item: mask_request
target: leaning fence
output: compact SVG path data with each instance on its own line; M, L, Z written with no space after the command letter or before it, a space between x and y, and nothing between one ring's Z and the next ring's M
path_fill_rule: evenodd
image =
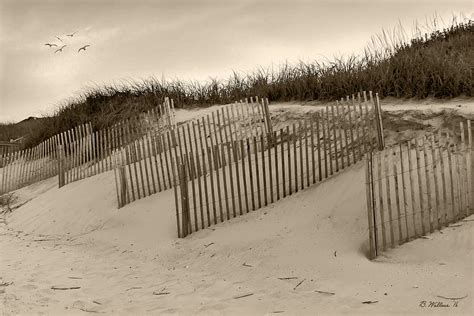
M164 103L146 112L119 122L108 128L94 131L72 142L66 142L61 148L61 174L59 186L61 186L92 176L111 170L115 167L115 160L113 157L113 153L127 145L133 143L137 140L148 134L159 135L175 128L176 125L173 101L166 97Z
M90 124L84 124L75 128L54 136L46 140L34 147L10 153L2 157L0 172L0 194L12 191L33 183L52 177L58 174L58 148L67 141L76 141L91 134ZM66 134L68 138L64 138Z
M209 146L218 146L222 149L234 141L266 133L272 129L268 108L268 99L256 98L220 107L216 110L179 125L176 128L160 134L149 133L124 147L115 153L114 160L117 164L115 172L117 187L118 206L121 207L143 197L169 189L177 184L177 159L190 152L198 153L198 158L202 163L202 167L210 171L209 158L209 153L203 149ZM232 157L220 157L218 166L224 166L232 162Z
M474 207L474 196L472 192L473 177L472 166L472 141L471 122L467 120L467 130L463 122L460 122L460 129L456 133L442 132L435 133L408 141L382 151L367 154L366 175L370 254L370 258L374 258L382 252L388 249L433 232L472 214Z
M380 139L377 134L380 116L376 115L375 109L380 107L377 96L373 101L373 106L369 106L370 102L363 102L359 96L356 101L354 97L343 102L333 103L324 110L304 118L291 126L273 132L231 141L226 144L208 144L195 150L188 150L176 158L179 185L175 185L175 197L178 235L184 237L191 233L244 214L268 205L331 176L362 159L367 151L372 151L377 145L376 140ZM220 161L228 161L227 165L221 165ZM205 152L208 159L203 159Z
M90 123L82 124L54 136L31 148L9 153L0 158L0 194L12 191L22 187L60 174L59 179L60 186L109 170L113 168L112 152L151 131L159 133L175 126L174 102L165 97L165 101L156 108L116 124L108 129L93 131Z

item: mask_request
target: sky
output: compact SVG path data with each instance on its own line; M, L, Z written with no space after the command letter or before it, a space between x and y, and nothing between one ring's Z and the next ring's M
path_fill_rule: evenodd
M262 0L258 1L242 0L155 0L0 0L0 122L15 122L30 116L38 116L52 113L56 108L89 87L152 77L169 80L174 78L204 80L211 78L226 78L234 71L245 73L259 67L316 60L361 53L373 35L401 24L410 36L415 20L422 26L427 19L437 16L439 22L449 24L453 15L474 19L474 1L438 0L312 0ZM47 47L44 43L67 45L62 52L55 53L56 47ZM77 52L82 45L90 45L86 51ZM65 35L76 32L72 38Z

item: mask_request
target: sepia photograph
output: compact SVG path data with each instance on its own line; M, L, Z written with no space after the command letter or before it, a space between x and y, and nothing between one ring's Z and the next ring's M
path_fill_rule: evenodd
M474 2L470 0L0 0L0 315L6 315L354 315L474 315L474 133Z

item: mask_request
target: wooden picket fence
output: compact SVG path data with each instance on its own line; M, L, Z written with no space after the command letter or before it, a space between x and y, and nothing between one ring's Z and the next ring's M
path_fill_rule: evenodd
M220 107L216 110L179 125L174 129L158 134L149 133L125 146L115 153L114 160L117 166L115 173L118 203L119 208L136 200L164 190L168 190L178 184L176 159L191 151L199 154L195 157L201 162L202 169L210 171L213 165L209 160L209 153L203 149L209 146L219 146L222 150L234 141L267 133L272 130L267 99L254 97L236 103ZM218 162L218 166L224 166L230 163L233 158L223 158Z
M88 124L79 127L54 136L46 140L34 147L10 153L2 157L0 173L0 194L6 193L36 182L41 181L54 176L58 175L58 148L67 142L77 141L90 133L90 129Z
M114 168L112 153L118 149L150 132L161 133L174 127L176 123L173 100L165 98L164 103L145 113L118 123L108 129L93 131L90 123L86 123L69 130L53 136L35 147L9 153L0 158L0 195L36 182L58 175L60 187L67 184Z
M195 144L194 149L186 150L175 158L177 165L176 172L179 184L174 186L178 236L184 237L191 233L258 209L321 181L333 175L364 158L364 154L384 145L375 143L379 139L384 139L377 134L381 125L380 106L378 96L369 102L364 92L364 100L360 95L327 106L325 110L308 115L297 123L277 131L233 140L224 144ZM207 152L207 159L202 158Z
M111 170L115 168L115 161L113 153L143 137L148 134L159 135L175 128L176 124L174 109L174 102L166 97L164 103L152 109L147 112L119 122L108 128L92 132L92 128L87 124L89 132L85 134L73 141L61 143L61 158L60 167L59 187L92 176Z
M367 204L369 229L370 258L373 259L383 251L433 232L472 214L474 209L474 196L472 192L473 177L472 164L472 139L471 122L467 120L467 125L460 121L460 129L456 133L442 132L435 133L408 141L382 151L367 154L366 177Z

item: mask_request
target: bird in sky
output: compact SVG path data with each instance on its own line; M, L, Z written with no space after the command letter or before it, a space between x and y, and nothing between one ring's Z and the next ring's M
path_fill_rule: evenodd
M89 47L90 47L90 45L86 45L82 47L81 46L78 50L78 53L82 50L86 51L86 48Z
M63 42L61 38L57 36L56 37L59 41Z
M55 51L55 53L60 52L62 52L63 48L64 48L68 45L63 45L63 46Z
M74 32L70 34L66 34L66 36L71 37L73 37L77 32L78 31Z
M43 44L46 46L52 47L54 47L52 46L57 47L57 45L53 43L54 44L48 43Z

